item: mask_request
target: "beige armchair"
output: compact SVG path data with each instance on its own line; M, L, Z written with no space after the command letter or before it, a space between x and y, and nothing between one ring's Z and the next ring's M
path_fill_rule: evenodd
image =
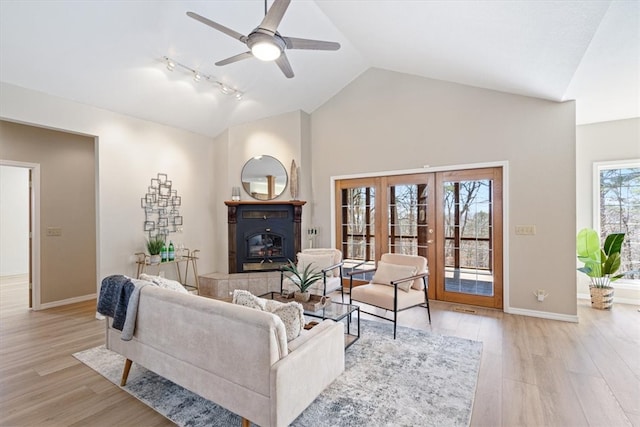
M396 336L397 318L398 312L419 305L427 308L429 323L431 323L428 294L427 280L428 274L427 261L425 257L388 253L382 255L376 269L355 270L348 273L350 280L350 304L354 302L360 302L393 312L393 319L373 313L366 313L383 319L392 321L394 325L394 340ZM353 287L353 275L375 272L373 278L369 284Z
M344 293L342 284L343 280L343 267L342 253L340 250L331 248L311 248L303 249L297 256L297 261L298 269L304 269L304 266L311 264L318 270L322 272L323 279L315 283L309 290L312 294L319 295L326 295L339 289L341 293L342 300L344 301ZM290 277L287 276L286 272L281 270L281 290L293 291L297 289L295 284Z

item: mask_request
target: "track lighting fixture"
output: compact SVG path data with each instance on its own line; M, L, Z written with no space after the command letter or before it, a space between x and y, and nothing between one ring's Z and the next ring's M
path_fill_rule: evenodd
M163 59L166 63L167 69L170 71L174 71L174 69L179 68L186 72L191 73L195 82L207 81L218 87L220 92L226 95L232 95L239 100L243 97L244 93L225 84L219 81L213 76L200 73L199 71L178 62L164 55Z

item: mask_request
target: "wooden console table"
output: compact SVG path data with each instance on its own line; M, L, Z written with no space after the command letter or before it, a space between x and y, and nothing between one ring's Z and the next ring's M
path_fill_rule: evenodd
M137 278L140 278L140 275L146 272L147 267L160 267L166 265L174 264L176 266L178 281L186 288L191 291L195 291L198 296L200 292L199 279L197 268L198 250L191 251L185 248L180 255L177 255L175 259L170 261L165 261L158 263L150 263L150 256L144 253L136 253L137 258L136 262L137 266ZM187 284L188 273L189 265L191 264L194 276L194 285ZM183 278L180 263L185 262L184 279Z

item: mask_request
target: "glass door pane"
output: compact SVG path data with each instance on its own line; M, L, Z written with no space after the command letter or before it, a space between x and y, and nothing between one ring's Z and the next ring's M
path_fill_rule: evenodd
M492 210L491 190L492 184L490 180L457 181L444 181L445 260L445 290L449 292L457 292L477 295L494 296L492 269Z
M344 264L343 269L345 274L354 269L371 269L375 264L377 253L376 242L376 198L377 194L375 181L367 180L351 180L347 183L338 183L339 219L338 223L340 228L338 234L339 247L342 251ZM358 275L353 279L364 281L372 278L365 275Z
M388 211L388 252L410 255L419 255L427 257L428 223L427 184L400 184L389 186Z

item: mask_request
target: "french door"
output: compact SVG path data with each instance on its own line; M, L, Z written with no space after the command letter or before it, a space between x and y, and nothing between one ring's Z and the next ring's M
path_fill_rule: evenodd
M425 256L429 266L429 298L502 309L502 168L484 168L469 170L399 175L341 180L336 181L336 241L343 254L346 269L363 269L373 266L384 252ZM363 283L371 277L362 277Z

